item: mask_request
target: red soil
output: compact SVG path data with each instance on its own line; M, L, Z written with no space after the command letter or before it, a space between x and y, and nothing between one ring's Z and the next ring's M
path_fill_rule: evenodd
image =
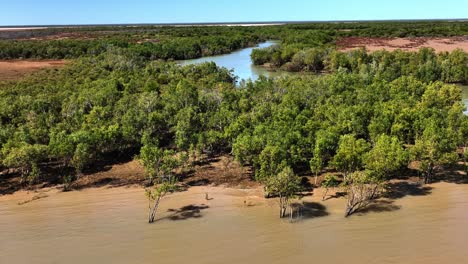
M427 37L409 38L377 38L351 37L343 38L337 41L337 45L341 51L347 51L359 48L365 47L368 51L385 50L393 51L399 49L406 51L416 51L423 47L429 47L435 49L436 52L450 52L458 48L468 52L468 36L460 36L458 37L434 38Z

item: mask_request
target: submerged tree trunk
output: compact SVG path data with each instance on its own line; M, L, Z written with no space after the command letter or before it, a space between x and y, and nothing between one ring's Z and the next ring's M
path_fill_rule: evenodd
M287 206L287 199L288 201L287 197L281 196L280 197L280 218L284 218L286 214Z
M149 216L148 223L153 223L155 221L157 210L158 209L161 198L161 196L158 196L155 200L153 206L151 206L151 200L149 197Z

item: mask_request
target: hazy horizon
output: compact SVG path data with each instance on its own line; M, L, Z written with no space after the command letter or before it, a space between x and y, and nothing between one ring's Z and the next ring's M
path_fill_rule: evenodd
M317 1L306 2L299 0L291 0L287 2L276 0L269 1L263 0L252 1L244 0L220 3L214 0L204 0L196 1L180 0L175 2L158 0L154 1L146 0L139 0L130 2L122 0L108 1L98 1L85 0L78 2L66 2L55 0L45 0L40 2L29 0L23 0L3 4L3 14L0 18L0 26L33 26L46 25L50 26L73 25L168 24L212 24L245 23L296 22L327 22L370 21L409 20L463 20L467 19L465 10L468 10L468 2L460 0L435 1L405 1L401 0L383 1L360 0L351 2L343 0Z
M174 23L150 23L152 22L144 23L109 23L87 24L27 24L5 25L0 25L0 28L40 27L65 27L98 26L146 26L144 25L153 26L165 26L178 25L182 26L187 25L255 25L272 25L279 24L277 25L292 24L321 23L347 23L370 22L400 22L435 21L468 21L468 17L466 18L456 18L434 19L396 19L374 20L313 20L291 21L252 21L214 22L196 22Z

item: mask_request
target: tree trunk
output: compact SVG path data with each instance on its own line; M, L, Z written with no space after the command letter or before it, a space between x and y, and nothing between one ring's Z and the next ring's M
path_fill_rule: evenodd
M280 197L280 202L279 200L280 206L280 218L282 218L284 214L283 211L283 199L281 195Z
M290 222L294 221L293 220L293 210L292 206L289 207L290 211L289 209L290 213L289 218L290 218Z
M329 190L330 189L326 188L325 192L322 198L322 201L325 201L326 196Z
M432 164L429 164L428 168L425 174L424 183L426 184L430 184L432 181L433 171L434 169Z
M280 218L281 218L285 217L286 213L286 209L287 209L286 207L287 199L286 197L280 196Z
M154 177L150 177L148 180L148 184L146 185L150 186L153 186L154 184Z
M159 207L160 199L161 201L161 196L159 196L155 199L153 207L151 209L151 203L149 203L149 218L148 223L153 223L155 220L156 215L158 207Z
M378 191L379 186L377 185L375 186L374 186L371 192L371 194L369 200L374 200L376 198Z
M463 149L463 154L464 166L465 174L467 174L468 176L468 172L467 157L466 159L467 155L466 156L467 149L467 145L465 142Z
M318 173L316 173L315 176L315 181L314 185L317 187Z

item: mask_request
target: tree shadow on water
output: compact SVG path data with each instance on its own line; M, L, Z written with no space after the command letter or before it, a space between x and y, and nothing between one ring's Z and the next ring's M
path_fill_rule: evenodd
M394 201L386 200L377 200L366 206L358 210L355 214L358 215L362 215L373 212L377 213L384 212L390 212L395 211L401 209L401 206L396 205L395 206Z
M346 196L347 192L337 192L333 195L329 195L331 196L325 197L326 198L322 201L326 201L330 199L335 199L340 198Z
M184 206L178 209L168 209L167 211L173 213L170 215L160 219L161 220L166 219L174 221L186 220L188 219L199 218L203 217L202 211L207 209L210 207L204 204L200 204L202 205L190 205Z
M290 205L292 209L292 218L290 214L289 217L295 220L300 220L309 219L327 216L329 215L325 206L322 204L314 202L303 202L301 203L293 203Z
M398 199L402 198L406 196L423 196L431 194L433 188L429 186L425 186L421 184L417 183L399 182L393 182L395 183L390 183L387 185L387 189L384 195L382 196L385 198L394 199Z

